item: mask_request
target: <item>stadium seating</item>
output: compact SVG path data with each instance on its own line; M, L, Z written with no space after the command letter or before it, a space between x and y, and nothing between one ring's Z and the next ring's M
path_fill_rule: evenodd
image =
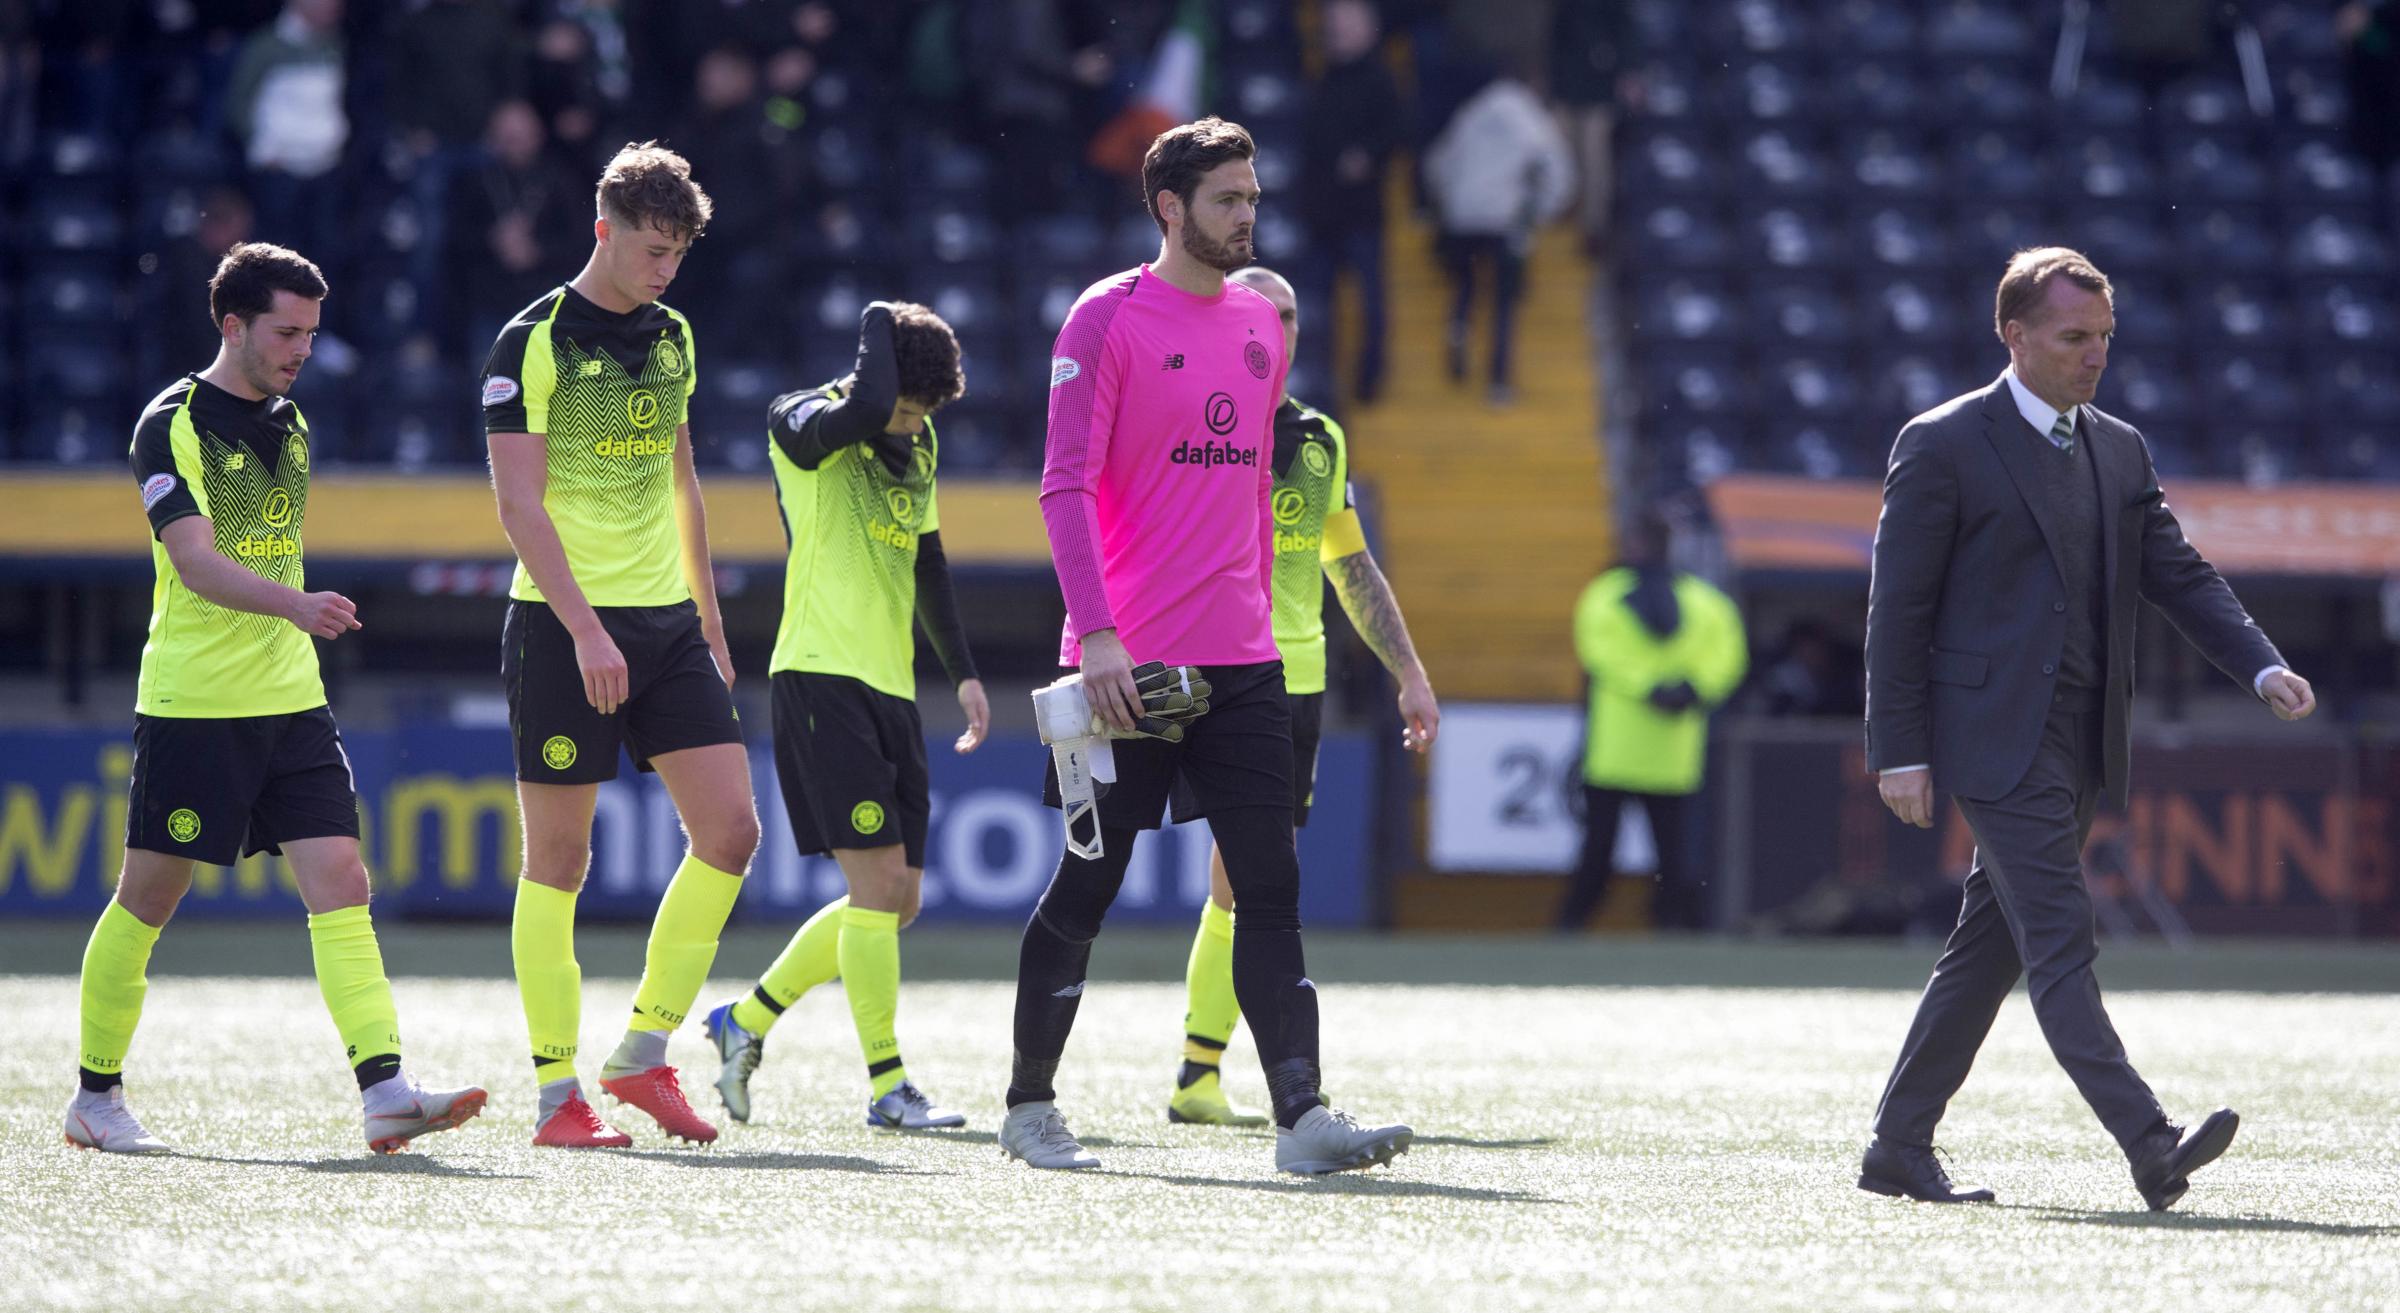
M2009 251L2053 242L2084 248L2119 284L2119 336L2100 403L2150 431L2165 469L2252 481L2389 476L2397 393L2373 355L2396 326L2392 234L2378 228L2377 180L2346 144L2339 50L2322 6L2253 4L2278 102L2271 118L2253 115L2228 41L2210 62L2164 87L2154 102L2110 50L2103 8L2077 89L2062 102L2049 93L2059 8L1981 0L1744 1L1718 6L1639 0L1644 93L1626 118L1619 152L1622 289L1643 438L1697 483L1740 468L1827 475L1874 474L1895 431L1911 414L1987 380L2005 364L1988 321L1991 288ZM1827 58L1846 65L1840 79L1813 75Z

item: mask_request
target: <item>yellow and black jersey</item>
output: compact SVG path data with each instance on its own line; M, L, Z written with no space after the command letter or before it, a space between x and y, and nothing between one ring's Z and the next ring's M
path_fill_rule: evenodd
M538 298L503 329L482 372L482 399L487 433L528 433L546 437L548 481L544 501L579 587L594 606L657 606L678 604L690 596L682 571L673 505L675 445L697 379L693 331L683 315L657 302L620 314L605 310L565 285ZM521 561L510 590L513 599L544 601Z
M155 577L152 615L141 662L136 710L153 717L219 718L279 715L310 710L327 702L310 637L282 617L227 610L185 587L158 536L167 525L193 514L209 518L217 551L254 573L298 589L303 586L302 539L309 484L307 423L287 397L245 401L193 375L170 385L147 406L134 432L129 458L151 526Z
M1275 520L1275 556L1271 583L1274 637L1284 664L1287 693L1321 694L1326 688L1327 644L1323 619L1323 565L1366 549L1350 493L1345 431L1322 412L1289 397L1274 415L1272 512Z

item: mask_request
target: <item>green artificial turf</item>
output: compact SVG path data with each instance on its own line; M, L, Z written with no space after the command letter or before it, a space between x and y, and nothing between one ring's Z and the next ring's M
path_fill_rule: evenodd
M637 1139L634 1150L573 1155L529 1148L532 1089L503 930L386 930L411 1070L429 1082L485 1083L494 1095L485 1118L392 1159L364 1155L355 1094L311 981L299 928L174 926L161 947L127 1085L138 1112L181 1152L169 1159L103 1158L59 1143L74 1057L77 926L0 927L0 992L14 1025L0 1052L0 1309L519 1309L1336 1310L1667 1309L2370 1309L2400 1304L2400 1009L2392 950L2292 947L2108 950L2102 971L2127 1048L2173 1112L2189 1116L2226 1103L2244 1113L2242 1136L2171 1214L2145 1212L2122 1160L2048 1056L2021 994L2004 1014L1942 1132L1957 1175L1998 1189L1998 1207L1935 1209L1868 1196L1852 1186L1866 1122L1932 954L1926 948L1321 937L1310 965L1321 986L1327 1089L1345 1108L1413 1122L1418 1145L1389 1169L1305 1182L1272 1173L1272 1133L1168 1126L1162 1113L1180 1041L1179 935L1118 933L1104 941L1059 1084L1063 1107L1105 1170L1054 1175L1003 1162L992 1139L1009 1057L1009 933L911 933L900 1033L913 1077L971 1118L968 1131L902 1136L863 1126L864 1078L838 985L801 1000L773 1034L755 1087L758 1120L705 1149L669 1147L642 1115L601 1105ZM585 1078L590 1083L629 1002L639 936L586 931ZM747 931L729 943L704 1003L732 995L772 954L775 936ZM709 1048L690 1027L672 1049L696 1108L718 1114ZM1235 1097L1257 1103L1261 1083L1245 1036L1226 1064Z

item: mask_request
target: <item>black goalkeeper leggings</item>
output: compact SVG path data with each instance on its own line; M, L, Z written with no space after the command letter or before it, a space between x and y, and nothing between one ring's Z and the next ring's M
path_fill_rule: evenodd
M1318 1012L1314 985L1306 978L1298 903L1299 871L1289 807L1261 806L1226 809L1208 818L1237 901L1233 969L1236 995L1253 1035L1281 1125L1318 1103ZM1014 1026L1015 1060L1007 1105L1054 1099L1053 1079L1082 996L1091 946L1119 889L1139 831L1109 828L1103 832L1104 857L1089 861L1067 854L1028 922L1022 943Z

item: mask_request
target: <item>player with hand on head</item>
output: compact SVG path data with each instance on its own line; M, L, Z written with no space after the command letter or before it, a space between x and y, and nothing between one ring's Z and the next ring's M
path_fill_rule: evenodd
M927 757L917 705L912 616L923 630L954 687L968 726L953 746L962 755L979 747L988 731L989 705L968 648L941 539L935 488L939 444L929 416L965 391L959 346L950 326L923 305L877 301L863 311L855 367L845 378L778 397L769 408L770 459L789 548L781 623L770 667L777 772L799 852L835 856L850 892L812 915L748 995L712 1009L704 1024L722 1063L717 1086L731 1117L751 1120L750 1082L776 1019L809 988L842 978L870 1082L869 1126L916 1130L964 1125L963 1116L937 1106L910 1081L894 1037L900 978L898 934L919 911L930 807Z
M350 600L335 592L306 592L301 559L310 477L308 424L287 395L310 356L327 287L315 264L281 246L247 242L227 251L210 282L210 304L222 341L209 369L176 381L149 404L136 428L130 456L154 537L155 601L137 689L134 761L122 875L88 943L81 972L81 1087L65 1114L66 1143L110 1152L161 1153L169 1147L145 1129L126 1104L121 1072L147 991L146 964L164 926L191 885L194 862L224 865L260 852L284 856L306 909L317 979L361 1091L369 1149L392 1153L417 1136L458 1126L482 1111L482 1089L426 1090L402 1069L396 1010L369 911L370 879L361 859L356 788L323 687L312 637L330 640L363 627Z
M503 637L502 670L508 693L525 849L512 926L512 951L540 1095L534 1144L552 1148L626 1147L631 1138L606 1126L585 1098L575 1072L582 982L572 943L576 900L586 874L599 784L617 777L620 745L664 781L690 842L659 904L627 1033L602 1068L602 1089L652 1116L671 1137L706 1144L718 1131L692 1111L666 1058L667 1042L702 988L759 836L716 591L686 409L697 380L693 332L684 316L659 302L712 213L684 158L651 142L625 146L599 179L593 255L574 280L538 298L503 329L484 370L482 396L500 521L519 557Z
M1323 581L1329 581L1354 627L1397 682L1404 748L1427 753L1439 731L1439 707L1389 583L1369 550L1350 489L1346 433L1332 418L1286 394L1278 398L1273 425L1273 624L1292 718L1294 827L1305 827L1314 797L1327 667ZM1169 1122L1245 1126L1265 1125L1267 1116L1231 1105L1221 1089L1221 1058L1241 1015L1231 969L1236 917L1222 852L1212 848L1210 891L1188 961L1184 1059L1168 1107ZM1299 319L1296 294L1288 281L1270 269L1252 264L1227 276L1269 300L1282 324L1287 360L1297 354ZM1178 824L1206 815L1190 789L1179 782L1171 809Z
M1122 882L1139 830L1156 828L1178 779L1206 812L1242 913L1231 948L1235 991L1253 1029L1274 1107L1277 1168L1311 1174L1386 1164L1414 1138L1407 1125L1366 1125L1325 1105L1319 1091L1317 999L1304 967L1293 830L1292 724L1271 618L1274 551L1272 414L1280 400L1287 361L1284 332L1269 301L1224 276L1248 263L1259 196L1252 138L1238 126L1213 117L1162 132L1143 161L1144 200L1163 237L1158 260L1093 284L1071 309L1054 348L1041 508L1068 613L1061 663L1080 669L1082 692L1112 731L1132 732L1143 705L1137 662L1199 667L1210 687L1207 713L1190 718L1177 742L1142 736L1114 744L1114 785L1096 799L1097 844L1070 847L1027 925L1022 942L1003 1150L1037 1168L1097 1167L1057 1110L1054 1077L1081 998L1092 944ZM1055 804L1073 800L1059 771L1056 739L1047 791Z

